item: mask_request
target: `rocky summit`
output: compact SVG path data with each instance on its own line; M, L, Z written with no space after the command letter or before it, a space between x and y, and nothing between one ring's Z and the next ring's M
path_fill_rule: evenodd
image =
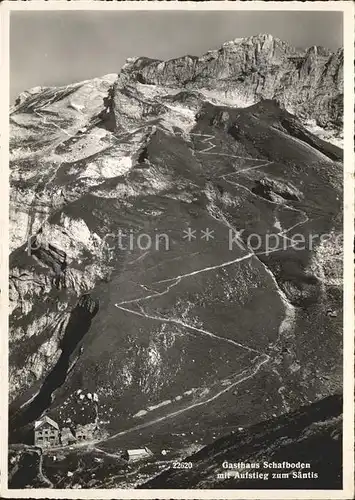
M132 56L118 73L61 87L37 87L21 94L10 111L11 252L10 257L10 474L12 487L124 487L141 485L165 468L209 445L227 434L288 414L293 422L300 406L310 405L308 427L318 419L311 404L342 390L342 151L339 146L342 130L343 53L314 46L302 52L267 34L230 41L200 57L187 55L167 62ZM33 425L45 414L65 429L95 423L96 434L89 440L42 450L33 446ZM148 449L145 459L131 463L120 456L126 450ZM245 460L245 451L233 459Z

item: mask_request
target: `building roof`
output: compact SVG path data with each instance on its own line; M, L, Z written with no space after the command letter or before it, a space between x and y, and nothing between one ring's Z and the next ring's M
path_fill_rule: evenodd
M133 455L138 455L150 453L150 449L149 451L148 448L143 448L139 449L129 449L125 451L130 455L135 456Z
M59 425L53 420L49 417L48 416L44 416L41 420L35 421L35 428L36 430L40 428L43 425L47 423L48 424L58 430L59 430Z
M64 427L63 429L62 427L61 434L63 436L69 436L74 438L74 436L72 430L68 427Z
M82 424L84 425L78 424L76 428L76 432L93 432L98 429L98 426L95 424L97 423L90 423L86 424Z
M82 424L84 425L79 424L77 425L76 430L85 431L91 431L95 429L95 424L90 423L88 424Z
M73 434L70 428L63 428L61 432L61 438L63 440L61 441L66 440L69 442L76 442L77 440L77 439Z

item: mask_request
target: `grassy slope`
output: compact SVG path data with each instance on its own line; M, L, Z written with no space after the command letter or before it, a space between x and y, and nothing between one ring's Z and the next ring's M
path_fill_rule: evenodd
M158 131L151 139L147 149L149 163L132 170L127 179L118 176L99 186L102 193L118 190L128 182L142 185L142 193L117 199L97 196L97 188L64 208L64 213L72 217L82 217L90 229L102 237L109 231L132 228L150 234L168 232L172 245L169 251L151 252L145 256L136 249L130 252L115 251L109 263L113 270L108 282L99 283L92 294L100 300L100 309L82 343L83 351L63 386L57 390L49 414L61 421L70 416L79 420L87 418L78 404L68 404L77 388L99 393L100 415L111 434L133 427L138 423L132 415L140 410L198 387L200 391L148 414L138 421L143 424L204 400L200 393L206 388L215 394L223 387L224 381L249 368L254 356L225 342L195 333L183 326L140 316L117 308L114 304L145 296L148 292L140 284L161 294L165 288L157 282L242 257L248 250L228 249L226 220L235 228L264 234L273 229L276 213L285 228L302 221L300 214L304 212L311 221L297 230L322 232L336 226L335 216L341 204L333 182L340 175L339 166L322 153L329 153L313 140L313 146L289 136L277 115L268 109L228 110L228 121L219 119L222 109L207 105L193 133L213 135L212 144L200 136L191 135L190 141ZM281 388L287 387L289 407L293 408L327 394L330 382L318 377L326 372L336 375L339 370L339 343L333 331L342 328L324 315L329 298L316 280L313 303L297 306L296 329L290 338L278 337L278 329L285 313L276 284L263 264L274 272L280 287L287 280L302 288L311 253L286 250L267 258L261 257L184 278L165 294L126 307L146 315L176 319L255 349L272 354L272 358L254 376L216 400L101 444L112 449L144 445L160 448L167 445L175 452L193 444L205 444L223 433L224 426L243 425L286 411ZM273 205L249 191L257 180L264 177L287 180L303 193L302 201L287 202L288 207ZM187 244L181 237L181 230L189 226L199 231L208 227L215 230L216 239L208 244L199 240ZM145 186L151 190L150 177L151 173L166 186L151 194L144 193ZM222 175L240 171L236 185L229 184ZM88 254L80 265L83 270L93 257ZM269 161L264 167L241 171ZM211 217L211 209L217 209L218 217ZM233 156L253 157L261 160L249 160ZM51 221L59 223L60 211ZM180 195L187 196L190 202L181 201ZM211 145L211 155L202 151ZM315 322L322 327L314 331ZM169 437L175 430L176 438Z

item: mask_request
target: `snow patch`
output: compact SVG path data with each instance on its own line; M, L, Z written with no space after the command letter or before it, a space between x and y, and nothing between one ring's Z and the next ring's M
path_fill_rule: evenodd
M210 102L215 105L218 105L241 108L248 107L252 105L256 102L254 98L248 96L243 94L239 91L235 90L221 90L199 89L200 93Z
M315 120L309 119L302 123L307 130L321 139L334 145L342 149L344 146L344 142L343 133L339 132L335 130L327 130L317 125Z
M126 174L132 167L132 159L128 156L118 157L111 157L104 157L98 162L94 162L88 163L85 170L81 172L78 178L86 178L99 179L112 178Z
M83 219L72 219L68 217L62 213L61 215L60 222L65 230L67 234L70 238L87 246L90 242L91 234L89 229Z

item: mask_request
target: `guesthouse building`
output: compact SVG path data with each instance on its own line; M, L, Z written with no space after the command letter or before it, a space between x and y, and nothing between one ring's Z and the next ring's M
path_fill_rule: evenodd
M42 419L35 422L34 431L34 443L35 445L43 448L57 446L60 444L60 433L58 424L48 416L44 416Z

